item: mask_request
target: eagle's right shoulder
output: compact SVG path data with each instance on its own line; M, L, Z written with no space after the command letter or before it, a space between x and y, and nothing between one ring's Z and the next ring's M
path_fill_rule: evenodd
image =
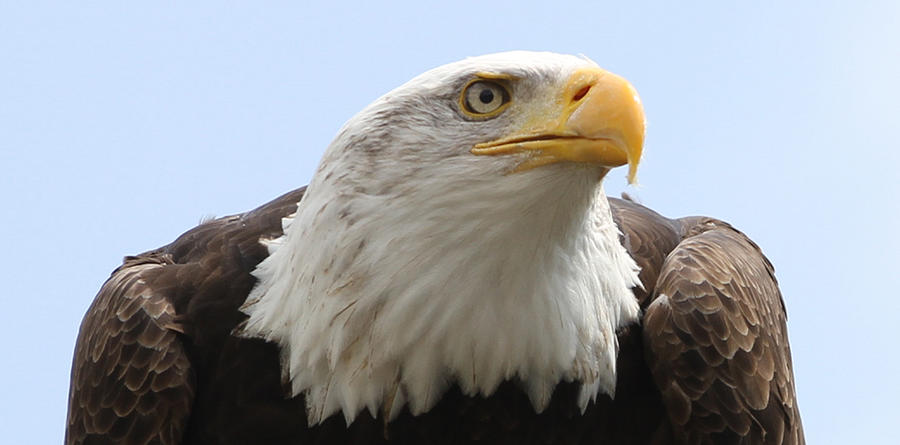
M197 388L197 360L203 360L206 351L217 349L244 316L238 311L255 282L251 272L269 253L259 240L281 237L283 219L293 213L305 190L298 188L250 212L207 221L185 233L169 245L125 259L101 288L84 317L76 343L71 377L66 437L66 444L92 443L143 444L148 443L179 444L187 430Z

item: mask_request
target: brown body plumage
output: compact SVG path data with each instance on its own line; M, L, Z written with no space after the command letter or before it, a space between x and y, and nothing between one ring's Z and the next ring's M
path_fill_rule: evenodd
M101 289L82 324L73 361L66 443L260 444L369 443L448 444L458 443L525 444L804 444L795 395L783 305L771 266L754 243L727 224L707 217L669 220L633 202L611 199L612 214L623 233L622 242L640 266L643 289L634 289L644 311L643 322L619 332L618 377L615 400L601 394L582 414L576 405L578 382L560 383L547 410L537 415L515 381L504 382L491 397L467 397L453 387L430 412L414 417L406 410L389 424L364 412L348 427L339 413L311 428L307 426L303 396L291 398L282 381L278 347L262 340L239 338L231 333L247 317L239 311L256 280L250 273L269 253L258 241L281 236L282 219L294 211L305 190L300 188L248 213L207 221L163 248L127 258Z

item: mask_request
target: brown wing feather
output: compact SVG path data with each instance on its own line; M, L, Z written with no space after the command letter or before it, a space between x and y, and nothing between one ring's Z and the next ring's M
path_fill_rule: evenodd
M646 308L649 303L649 299L667 256L678 244L681 240L681 226L674 221L668 219L648 208L633 202L614 198L609 198L612 215L622 233L621 241L641 269L639 277L645 289L635 289L635 293L642 308Z
M166 444L215 442L207 438L228 433L227 428L240 422L249 422L239 414L255 410L246 403L239 409L234 402L219 409L220 395L239 386L234 399L238 403L268 397L272 405L284 403L276 354L271 372L276 378L266 380L254 359L271 349L230 337L231 330L244 316L236 309L243 303L255 280L250 272L268 254L260 238L273 238L282 235L282 219L294 211L305 190L301 188L290 192L250 212L207 221L188 231L167 246L126 259L103 286L84 318L76 344L71 377L66 443ZM234 363L217 363L223 344L242 343L240 357L249 357L251 372L240 374L239 385L226 384L210 391L211 382L217 383ZM260 408L256 417L248 420L269 426L275 416ZM283 422L286 430L296 429L295 424ZM214 417L223 411L234 415Z
M675 436L686 444L803 444L804 439L796 402L784 307L772 267L755 244L744 235L723 222L707 218L682 219L684 240L666 258L644 319L645 354L655 381L661 392Z
M152 443L179 444L186 427L194 392L192 369L178 335L179 326L175 323L175 311L170 301L151 287L154 275L172 262L164 254L126 259L104 285L84 318L77 341L72 370L66 438L66 444L95 443L144 444Z

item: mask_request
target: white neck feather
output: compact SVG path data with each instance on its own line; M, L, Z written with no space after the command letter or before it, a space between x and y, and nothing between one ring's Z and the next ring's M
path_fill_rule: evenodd
M311 425L341 410L348 423L363 409L393 418L406 404L414 415L430 410L450 384L457 384L466 395L490 395L503 380L520 380L538 413L544 409L559 381L582 381L581 409L600 392L614 394L618 328L636 321L640 309L630 289L638 284L638 268L621 245L596 170L558 165L512 175L464 189L428 191L427 178L419 178L416 188L398 189L388 193L344 193L320 171L294 215L285 221L285 236L267 243L271 254L253 273L260 281L242 309L250 316L244 334L277 342L282 349L282 365L295 395L305 393ZM564 167L571 172L552 171Z

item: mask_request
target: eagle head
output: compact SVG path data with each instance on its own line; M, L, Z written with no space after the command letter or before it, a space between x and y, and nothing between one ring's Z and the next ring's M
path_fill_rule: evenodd
M380 98L347 122L329 147L294 216L285 220L284 237L267 241L271 254L254 272L259 281L242 309L250 316L243 333L277 342L282 350L282 366L295 395L304 394L311 424L341 410L349 423L361 409L391 418L407 405L414 415L430 409L450 385L458 385L464 393L489 395L506 379L520 382L538 412L545 407L556 384L564 380L582 381L581 408L600 392L611 394L615 387L616 329L637 319L638 305L630 289L638 284L637 267L621 246L600 181L611 168L629 164L629 180L633 182L643 146L645 119L639 98L631 84L582 57L546 53L511 52L466 59L428 71Z

